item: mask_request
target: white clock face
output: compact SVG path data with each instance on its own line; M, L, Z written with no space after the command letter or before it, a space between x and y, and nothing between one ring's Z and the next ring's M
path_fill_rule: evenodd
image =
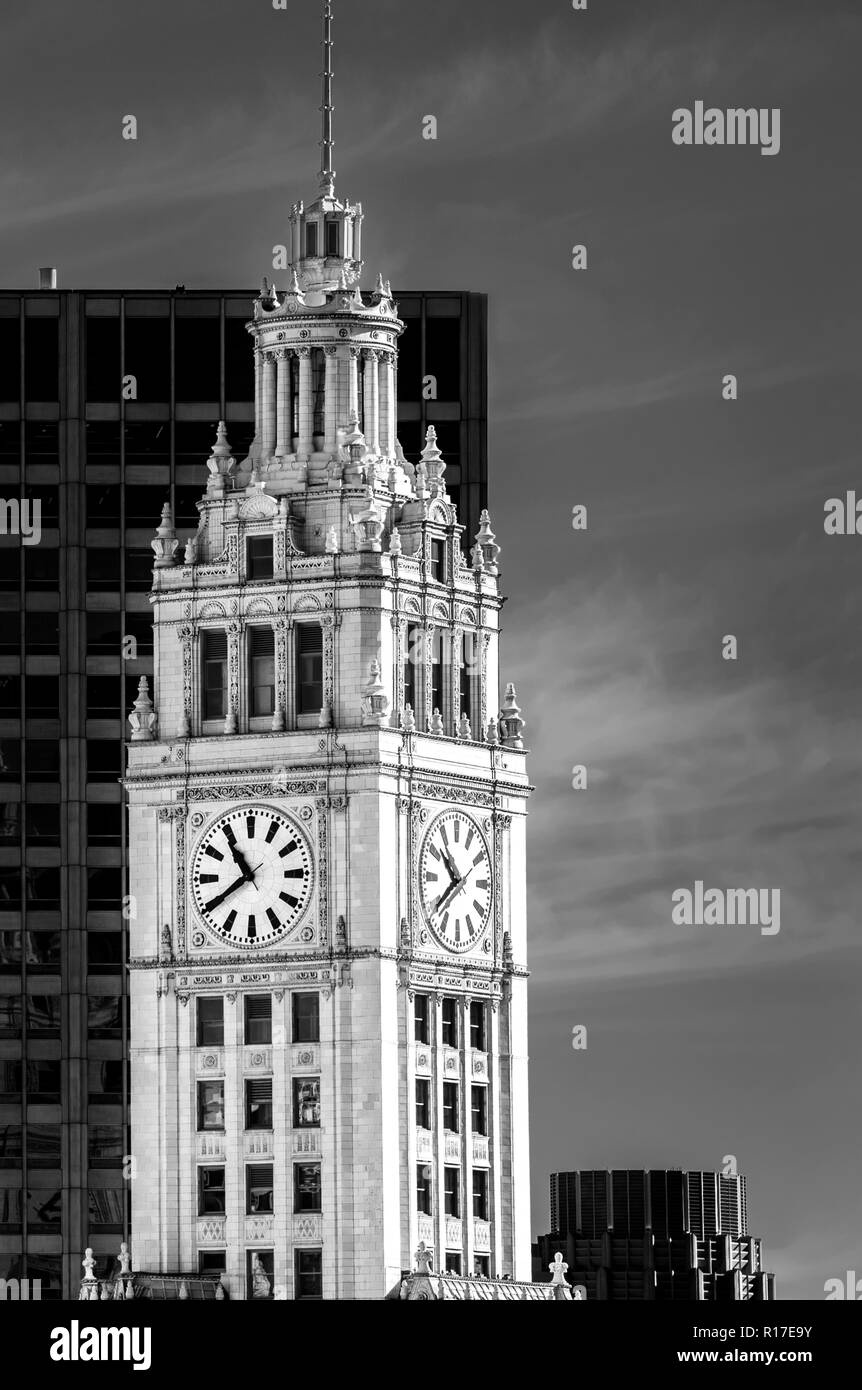
M271 945L287 936L303 916L311 898L313 879L313 859L310 845L299 827L284 815L270 807L244 805L221 816L208 828L195 851L191 873L191 890L197 909L208 928L222 941L235 948L248 949Z
M484 933L489 921L492 901L492 878L491 861L485 840L472 818L456 809L440 815L429 828L422 843L419 859L419 889L423 910L430 929L439 942L451 951L464 952L476 946Z

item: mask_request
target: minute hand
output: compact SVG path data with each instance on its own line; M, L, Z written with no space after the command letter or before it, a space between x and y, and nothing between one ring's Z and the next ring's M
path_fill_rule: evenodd
M248 880L248 876L244 876L234 881L228 888L205 904L206 909L210 911L221 904L224 900L238 888L244 885Z

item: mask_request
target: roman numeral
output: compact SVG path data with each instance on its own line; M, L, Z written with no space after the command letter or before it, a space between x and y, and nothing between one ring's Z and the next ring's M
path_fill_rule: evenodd
M254 839L255 834L256 816L250 813L246 818L247 833L249 839Z
M202 884L217 882L219 877L217 874L205 874L203 873L199 875L199 882Z
M274 930L278 930L281 924L280 920L274 910L270 908L271 909L267 909L267 916Z
M291 840L286 846L279 851L279 857L285 857L295 851L298 847L296 840Z
M298 904L299 900L298 898L282 891L279 895L280 899L286 902L290 907L294 907Z
M254 915L249 915L247 926L247 935L249 939L255 939L257 934L256 925L256 919Z
M270 844L277 834L280 827L277 821L272 821L267 832L265 839L265 843Z
M225 856L211 846L207 846L205 850L206 855L215 859L220 862L223 861Z
M225 920L223 924L222 930L227 933L231 932L237 917L237 913L235 910L231 910Z

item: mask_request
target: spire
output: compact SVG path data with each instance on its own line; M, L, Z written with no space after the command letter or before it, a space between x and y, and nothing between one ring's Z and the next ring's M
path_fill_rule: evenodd
M321 167L319 181L320 196L334 197L335 173L332 164L334 142L332 136L332 40L331 36L332 18L332 0L324 0L323 9L323 43L324 57L322 114Z

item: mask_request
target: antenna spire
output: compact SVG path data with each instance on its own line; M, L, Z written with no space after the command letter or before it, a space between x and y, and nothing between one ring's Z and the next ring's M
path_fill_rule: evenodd
M319 184L321 195L330 197L334 196L335 180L335 172L332 165L334 143L332 133L332 115L333 111L332 96L332 0L323 0L323 49L324 53L323 88L322 116L321 165Z

